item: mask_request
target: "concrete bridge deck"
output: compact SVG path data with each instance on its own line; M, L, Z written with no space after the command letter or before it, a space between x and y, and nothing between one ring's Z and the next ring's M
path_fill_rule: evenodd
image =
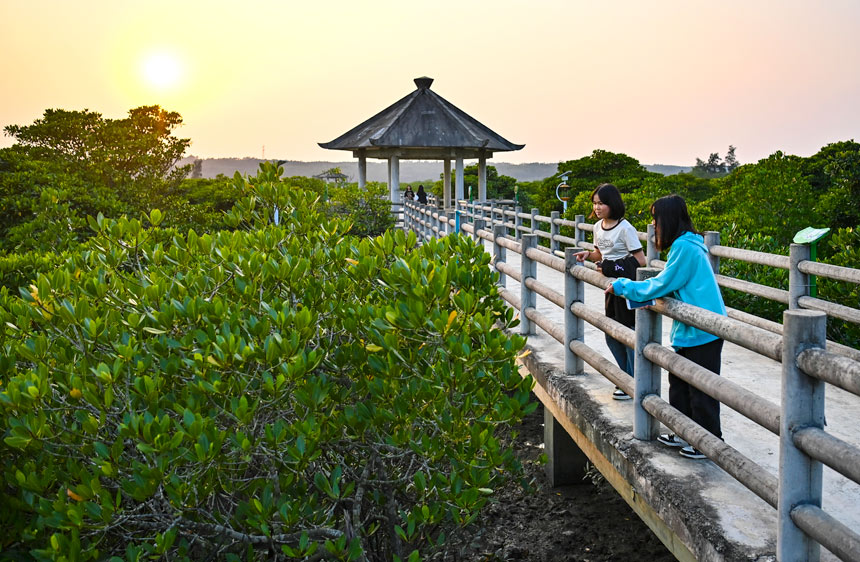
M679 456L678 451L655 442L640 441L632 437L632 401L612 400L613 384L586 363L584 375L565 376L563 346L538 327L536 335L529 336L527 347L533 352L522 360L538 383L534 391L589 459L677 557L681 560L776 560L777 511L709 460L690 460ZM776 403L780 404L781 364L726 341L722 356L722 376ZM722 426L725 441L775 476L779 471L779 437L723 405ZM823 508L851 529L860 529L860 486L825 466ZM829 385L826 392L827 431L851 444L859 445L860 398ZM601 331L586 323L585 343L613 362ZM539 264L538 281L563 292L563 274ZM537 310L563 326L563 314L560 308L538 295ZM586 283L585 305L603 312L603 291ZM668 376L663 370L661 396L668 401ZM520 285L508 276L505 288L518 294ZM519 269L519 255L508 251L508 264ZM664 346L669 340L670 319L663 318ZM839 560L822 546L821 560ZM486 250L492 254L492 245L485 243Z

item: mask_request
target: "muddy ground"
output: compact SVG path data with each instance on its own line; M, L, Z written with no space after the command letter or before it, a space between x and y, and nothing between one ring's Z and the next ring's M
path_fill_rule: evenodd
M599 476L582 484L556 488L548 487L543 465L538 461L543 449L543 409L540 403L538 409L527 417L516 429L518 433L514 441L514 447L529 476L534 482L534 493L525 493L518 484L511 484L500 492L497 502L488 507L483 517L482 528L471 537L471 543L461 551L462 559L486 562L514 561L537 562L574 562L639 561L672 562L676 560L611 486Z

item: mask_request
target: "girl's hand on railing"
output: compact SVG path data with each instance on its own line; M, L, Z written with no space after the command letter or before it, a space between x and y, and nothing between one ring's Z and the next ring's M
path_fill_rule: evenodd
M608 284L604 292L609 295L615 294L614 292L613 283L609 283L611 284Z
M575 255L576 260L580 262L585 262L590 253L589 251L584 251L586 252L580 252L576 254Z

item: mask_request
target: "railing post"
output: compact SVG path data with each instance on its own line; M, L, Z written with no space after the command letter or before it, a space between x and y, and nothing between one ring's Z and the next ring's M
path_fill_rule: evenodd
M456 211L451 210L447 210L445 214L446 214L446 234L450 235L452 232L459 231L454 229L459 227L459 221L458 216Z
M432 214L433 218L433 223L435 227L434 237L439 238L442 236L442 220L441 218L442 214L437 205L434 209Z
M559 244L557 238L560 232L560 227L556 222L560 217L560 213L557 211L551 211L550 232L550 249L552 253L559 249Z
M504 263L506 260L506 248L498 242L506 236L506 227L503 225L493 225L492 229L494 237L493 244L493 263L495 264L500 262ZM506 287L506 274L499 272L499 279L498 284L502 287Z
M519 213L522 213L522 206L515 206L515 216L514 223L515 235L515 239L519 241L522 235L522 218Z
M564 300L565 306L564 315L565 337L565 375L581 375L584 370L583 360L571 351L570 344L573 340L584 341L584 321L573 313L571 309L574 302L584 302L584 282L573 275L571 270L580 264L575 256L582 249L568 246L565 250L564 293Z
M535 334L536 330L531 321L527 318L526 313L527 308L536 308L536 293L527 287L527 278L536 278L537 272L537 263L527 256L527 250L536 247L537 243L537 236L533 234L528 234L522 236L521 247L521 281L520 285L521 291L520 300L521 304L520 317L520 333L523 335Z
M791 517L792 510L799 505L812 505L822 507L822 463L811 458L798 449L794 442L794 432L809 427L824 428L825 383L802 372L796 365L796 357L802 351L812 348L824 348L826 340L826 314L820 311L800 310L788 310L783 313L782 393L781 397L778 518L777 559L781 562L818 562L820 555L820 545L796 526Z
M481 217L476 217L472 223L473 229L473 238L477 243L482 245L482 239L478 236L478 231L484 229L485 225L485 220Z
M704 242L709 252L708 256L712 269L715 274L719 274L720 265L720 261L719 257L712 254L710 252L711 247L720 244L720 232L716 231L706 231L704 234Z
M580 243L585 240L584 230L580 228L580 224L585 223L585 215L579 214L575 216L575 221L576 225L575 227L574 238L576 241L576 246L582 248Z
M536 234L537 230L538 230L536 216L539 212L539 208L532 208L530 213L531 215L531 227L530 234Z
M490 207L489 217L491 226L495 224L496 201L495 199L494 199L489 201Z
M461 212L462 211L459 210L455 211L455 230L459 235L461 232Z
M809 260L811 254L809 245L805 244L791 244L790 248L789 277L789 310L800 309L799 301L800 297L809 295L810 280L808 275L800 271L798 266L803 261Z
M647 234L646 239L646 266L650 268L651 261L659 258L659 252L657 249L655 239L655 228L654 224L648 224L646 231Z
M650 342L660 344L662 340L662 319L661 315L645 307L636 309L634 375L634 392L633 435L635 439L650 441L655 440L659 433L660 422L649 414L642 406L642 400L649 394L660 395L661 387L661 369L645 357L644 349ZM656 268L645 267L637 269L637 280L642 281L656 276L660 270Z

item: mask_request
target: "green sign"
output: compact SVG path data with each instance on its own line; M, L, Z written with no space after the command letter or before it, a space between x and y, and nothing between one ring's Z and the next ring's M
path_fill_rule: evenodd
M795 236L793 240L794 243L802 244L815 243L830 232L830 228L819 228L807 227L798 232Z

